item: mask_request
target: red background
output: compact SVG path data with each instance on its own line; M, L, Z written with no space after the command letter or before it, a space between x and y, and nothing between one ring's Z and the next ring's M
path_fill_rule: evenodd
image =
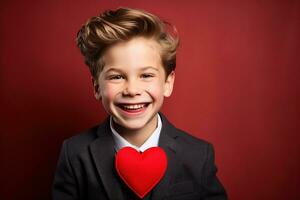
M0 199L50 199L50 191L59 151L63 140L102 121L106 117L103 108L94 100L89 73L75 44L75 36L82 23L105 9L125 6L144 9L154 13L176 25L181 37L181 45L178 54L178 64L174 95L165 102L163 111L170 120L180 128L209 141L215 145L218 174L227 190L231 200L265 200L300 199L299 186L300 170L299 151L300 153L299 118L300 17L300 1L232 1L213 0L209 1L145 1L138 0L84 1L56 0L50 1L1 1L0 11L1 19L0 51L1 77L0 81L1 97L1 176Z

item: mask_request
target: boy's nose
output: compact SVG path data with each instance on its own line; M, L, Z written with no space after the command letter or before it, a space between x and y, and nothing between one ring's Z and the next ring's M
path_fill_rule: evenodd
M132 81L128 81L123 91L123 95L128 96L133 96L140 95L141 93L141 92L138 82L134 81L130 80Z

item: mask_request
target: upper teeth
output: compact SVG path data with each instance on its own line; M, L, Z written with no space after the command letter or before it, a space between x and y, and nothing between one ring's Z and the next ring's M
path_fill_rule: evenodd
M139 104L135 105L123 105L124 108L129 109L139 109L143 107L144 107L145 104Z

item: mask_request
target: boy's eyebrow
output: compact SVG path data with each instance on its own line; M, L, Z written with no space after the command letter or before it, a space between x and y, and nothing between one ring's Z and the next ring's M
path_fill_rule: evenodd
M158 69L152 66L145 66L147 67L142 67L141 70L144 71L148 69L152 69L158 71L160 71Z
M103 72L106 73L112 71L122 72L122 70L117 68L112 67L110 68L109 68L105 71Z
M113 67L111 67L109 68L103 72L106 73L107 73L111 71L123 72L122 69L117 68ZM158 69L152 66L144 66L146 67L142 67L140 70L140 71L144 71L148 69L152 69L158 71L160 71Z

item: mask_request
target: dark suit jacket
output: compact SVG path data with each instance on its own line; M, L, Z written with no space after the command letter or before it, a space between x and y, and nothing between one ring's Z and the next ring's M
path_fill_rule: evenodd
M114 166L114 144L108 118L104 123L81 134L68 139L64 141L60 155L55 175L52 194L54 200L118 200L137 199L135 195L129 190L118 176ZM159 140L159 145L166 152L168 160L168 164L166 172L164 176L161 180L145 198L146 199L160 200L164 199L177 200L227 200L226 192L216 176L217 169L214 163L214 153L212 145L200 139L198 139L176 128L160 113L162 121L162 128Z

